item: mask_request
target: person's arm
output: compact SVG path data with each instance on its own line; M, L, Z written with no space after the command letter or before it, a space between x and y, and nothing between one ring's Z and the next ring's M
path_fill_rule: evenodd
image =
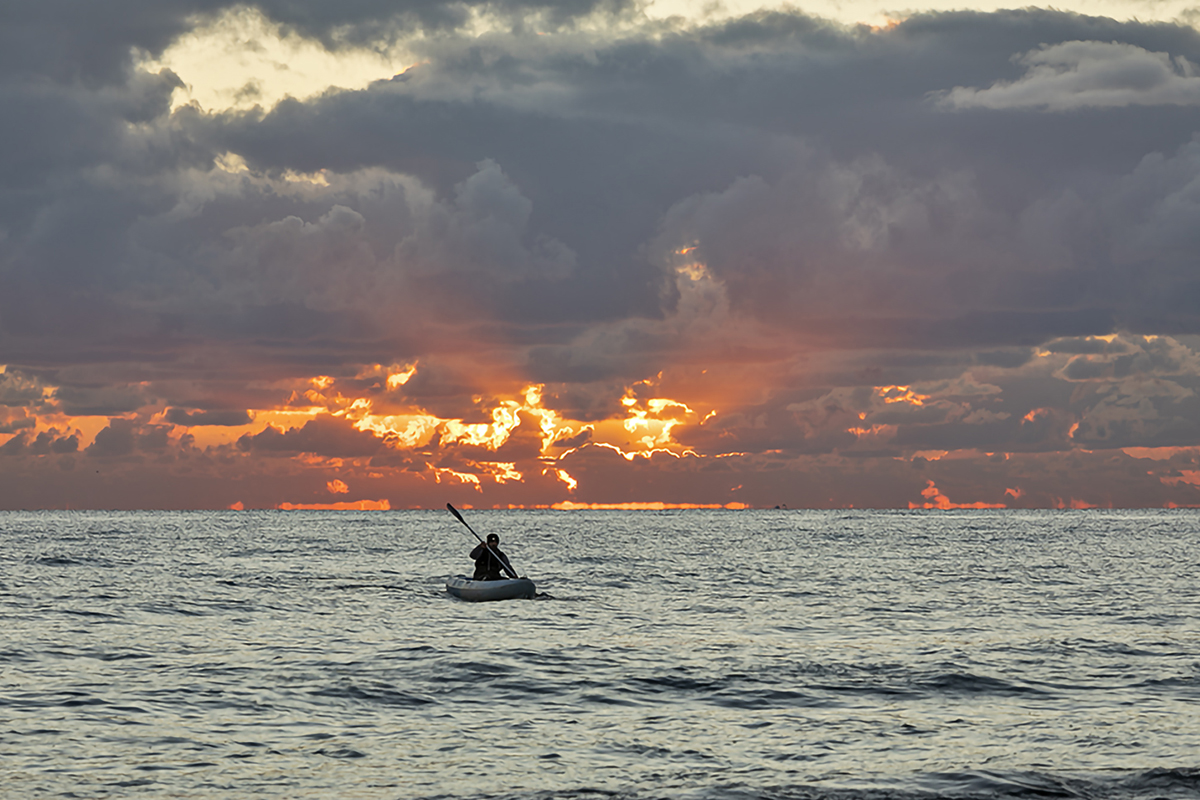
M486 548L484 544L479 544L471 551L470 556L473 560L479 560L486 553Z

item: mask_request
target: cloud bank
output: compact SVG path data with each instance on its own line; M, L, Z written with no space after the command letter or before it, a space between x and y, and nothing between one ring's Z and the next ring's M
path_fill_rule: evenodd
M67 14L53 1L21 9L0 35L0 447L0 507L367 507L640 504L749 506L1196 505L1200 448L1200 144L1195 123L1200 35L1186 23L1135 23L1049 10L916 13L883 29L842 24L787 8L705 20L650 18L633 2L372 3L126 2L117 11ZM369 50L405 66L381 79L275 96L260 52L295 58L354 59ZM260 70L257 90L224 91L221 57L200 71L181 55L190 46Z

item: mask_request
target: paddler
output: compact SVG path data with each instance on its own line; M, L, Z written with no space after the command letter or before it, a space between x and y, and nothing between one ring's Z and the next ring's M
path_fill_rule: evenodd
M473 580L480 581L502 579L502 569L507 569L510 575L516 575L507 557L499 548L499 537L495 533L487 535L486 544L478 544L469 555L476 563Z

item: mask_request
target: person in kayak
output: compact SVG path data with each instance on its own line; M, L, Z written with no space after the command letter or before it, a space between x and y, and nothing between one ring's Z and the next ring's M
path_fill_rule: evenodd
M503 578L502 569L507 569L509 574L515 576L515 572L512 568L507 557L499 548L499 537L495 534L488 534L487 539L487 545L479 544L472 551L470 556L476 563L473 580L480 581L499 580Z

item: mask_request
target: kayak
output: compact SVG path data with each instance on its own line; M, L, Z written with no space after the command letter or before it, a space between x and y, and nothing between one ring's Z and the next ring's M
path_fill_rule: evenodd
M532 599L535 595L535 583L527 578L484 581L475 581L462 576L455 576L447 580L446 587L449 593L465 601L493 601L519 598Z

